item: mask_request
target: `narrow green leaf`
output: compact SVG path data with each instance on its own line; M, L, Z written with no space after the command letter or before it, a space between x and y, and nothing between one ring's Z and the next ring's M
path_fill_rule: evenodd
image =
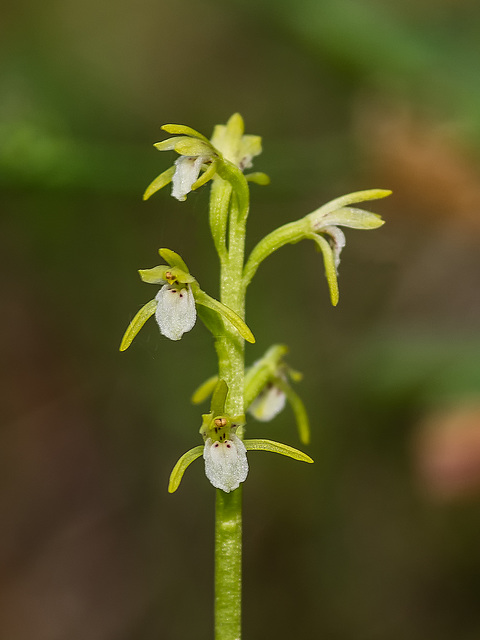
M301 451L287 445L273 441L264 439L249 439L243 441L247 450L257 450L268 451L284 455L293 459L309 463L314 463L313 459Z
M151 197L155 193L162 188L171 182L175 171L175 166L173 166L168 169L155 178L150 184L145 191L143 195L143 200L145 201Z
M204 446L200 445L188 451L182 455L175 465L171 473L169 481L168 492L172 493L176 491L188 466L203 454Z
M135 316L128 327L123 337L119 350L124 351L129 347L133 340L145 323L155 312L157 305L157 301L153 299L143 306Z
M225 317L237 330L244 339L251 343L255 343L255 339L251 331L245 323L235 312L225 305L211 297L199 288L192 288L193 293L197 304L202 305L212 310Z
M160 128L170 134L178 134L186 136L191 136L199 139L205 141L203 142L209 143L209 140L199 132L188 126L183 125L171 124L166 124Z

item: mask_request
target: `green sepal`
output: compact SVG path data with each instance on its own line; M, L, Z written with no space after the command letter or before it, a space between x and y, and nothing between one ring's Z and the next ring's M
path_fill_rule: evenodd
M269 185L271 181L269 176L263 172L253 172L245 175L245 179L249 182L264 186Z
M175 150L177 144L181 141L188 141L190 138L187 136L176 136L159 142L153 145L157 150L162 151L166 151Z
M323 255L325 269L325 273L330 292L331 302L333 306L337 306L339 298L339 293L336 269L333 251L328 241L323 236L316 234L308 234L307 237L313 240Z
M159 255L172 267L176 267L185 272L189 274L189 270L186 264L183 260L180 255L173 251L167 248L160 248L158 251Z
M310 428L308 415L304 404L299 395L281 378L274 379L274 384L285 393L288 401L291 406L295 416L299 437L301 442L307 446L310 442Z
M224 160L218 163L217 172L219 176L230 183L237 200L237 205L240 219L244 219L247 217L249 208L249 188L245 177L241 171L232 163L226 160Z
M204 172L193 184L190 191L193 191L199 188L205 184L214 177L217 170L217 160L213 160Z
M211 377L201 384L194 392L191 398L192 404L199 404L206 400L212 393L218 381L218 375L216 375Z
M165 276L168 271L170 271L170 267L164 265L160 265L153 268L148 269L144 269L138 270L139 275L144 282L152 284L164 284L167 280Z
M225 404L228 393L228 386L225 380L219 379L215 386L212 396L211 405L211 412L214 417L224 414L225 408Z
M248 439L243 441L244 444L247 450L257 450L268 451L286 456L296 460L308 463L314 463L313 459L309 456L301 451L287 445L273 441L264 439Z
M216 312L226 318L237 330L244 339L251 343L255 343L255 339L251 331L245 323L235 312L225 305L208 295L197 286L193 284L192 290L196 303L206 307Z
M239 151L238 153L240 161L244 157L256 157L262 153L262 140L261 136L255 135L247 134L241 136L239 147Z
M182 455L175 465L171 473L169 481L168 490L169 494L175 492L178 488L186 470L190 464L203 455L204 445L200 445L188 451Z
M204 142L209 143L209 140L199 132L188 126L184 125L170 124L166 124L161 127L161 129L167 132L167 133L194 137L204 141Z
M320 207L317 211L328 212L340 209L349 205L367 201L385 198L392 194L392 190L378 189L372 189L368 190L364 190L344 195L331 201Z
M177 281L185 284L195 282L195 278L189 273L177 267L171 267L163 265L160 265L150 269L139 270L138 272L142 280L147 283L154 284L159 284L167 282L171 283ZM172 277L166 277L168 273Z
M179 154L184 156L195 157L203 156L210 157L217 155L210 143L206 143L201 140L194 138L180 136L177 140L179 141L175 144L174 149Z
M175 170L175 166L172 166L162 173L153 180L146 189L143 195L143 200L145 201L151 197L156 192L161 189L172 181Z
M135 337L149 318L155 313L157 305L157 301L153 299L143 306L135 316L129 325L123 337L119 350L124 351L129 347Z

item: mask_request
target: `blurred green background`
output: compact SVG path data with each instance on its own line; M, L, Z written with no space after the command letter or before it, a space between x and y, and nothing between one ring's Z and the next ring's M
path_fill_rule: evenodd
M246 638L328 638L332 640L473 640L480 637L480 337L479 333L480 213L480 6L475 0L269 0L164 2L160 0L6 1L0 23L1 349L0 516L0 637L10 640L175 640L212 638L213 493L199 462L191 467L176 495L166 494L169 471L180 454L197 443L201 409L189 405L189 392L216 370L211 338L200 324L177 344L163 338L150 322L125 354L118 353L119 341L134 312L152 296L135 271L158 264L157 247L166 246L180 252L207 292L217 293L216 259L207 233L205 188L180 205L164 191L142 204L143 189L172 159L154 149L163 123L186 123L207 134L237 110L245 117L247 132L263 136L264 150L254 167L271 175L270 187L253 186L249 246L276 226L302 216L340 194L366 188L392 188L395 196L372 206L388 223L372 234L349 229L340 271L340 305L331 309L321 259L309 243L287 247L262 266L250 290L247 319L258 341L246 349L249 364L276 341L290 345L289 364L306 375L298 387L312 418L311 468L274 456L250 454L251 471L245 487L245 568L244 613ZM289 409L271 424L249 423L248 434L300 446Z

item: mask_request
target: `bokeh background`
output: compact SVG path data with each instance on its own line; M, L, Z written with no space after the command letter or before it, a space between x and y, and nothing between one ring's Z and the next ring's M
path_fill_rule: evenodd
M211 338L200 324L177 344L160 337L154 322L147 324L127 353L119 354L118 343L132 315L153 294L135 272L158 263L157 247L167 246L181 253L207 292L217 292L216 260L206 226L206 189L178 204L164 191L142 204L143 188L173 160L153 148L164 122L186 123L209 135L214 125L241 111L249 133L263 135L264 151L254 165L271 176L270 187L253 186L249 246L277 225L302 216L333 197L363 188L392 188L394 197L371 205L388 223L371 234L349 229L340 272L340 305L331 309L321 260L310 243L286 247L263 265L250 289L247 316L258 342L246 350L249 364L274 342L290 345L289 364L305 373L298 387L312 418L314 465L308 467L277 456L251 454L251 472L245 487L245 638L328 638L332 640L473 640L480 637L480 313L479 290L480 258L480 7L475 0L245 0L239 1L69 0L6 0L0 23L1 346L0 519L0 636L8 640L175 640L212 638L213 493L199 462L189 469L177 495L166 494L169 471L180 454L197 443L201 409L189 405L189 392L216 370ZM271 424L249 423L250 437L268 437L300 446L289 409Z

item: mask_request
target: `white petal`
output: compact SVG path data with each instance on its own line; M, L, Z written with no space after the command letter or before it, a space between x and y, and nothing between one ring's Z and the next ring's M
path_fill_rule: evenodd
M207 477L214 487L221 489L228 493L236 489L242 481L244 482L248 474L248 463L246 455L246 449L243 443L238 436L231 434L230 439L222 442L218 441L212 441L211 437L206 440L204 449L205 471Z
M172 181L172 191L171 195L180 201L184 201L191 188L194 183L198 179L201 167L205 160L205 157L201 156L180 156L175 162L176 169Z
M274 418L284 408L286 401L286 396L284 392L274 385L264 388L250 406L248 410L257 420L265 422Z
M165 284L156 295L157 305L155 316L161 332L165 336L172 340L178 340L182 337L183 333L190 331L194 326L196 319L196 311L195 300L192 291L188 285L184 288L177 288L173 285Z

